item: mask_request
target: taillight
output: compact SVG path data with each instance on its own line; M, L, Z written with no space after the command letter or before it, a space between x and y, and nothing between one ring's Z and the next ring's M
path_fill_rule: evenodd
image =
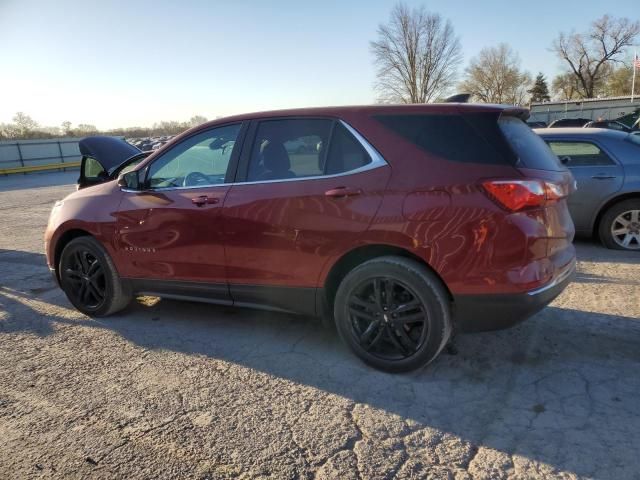
M565 197L569 194L567 185L540 180L490 180L482 183L482 186L492 199L505 208L512 211L517 211L529 208L541 207Z

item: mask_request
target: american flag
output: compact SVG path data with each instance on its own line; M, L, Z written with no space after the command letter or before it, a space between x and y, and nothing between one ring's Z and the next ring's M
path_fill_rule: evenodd
M640 68L640 55L639 57L636 53L633 64L635 68Z

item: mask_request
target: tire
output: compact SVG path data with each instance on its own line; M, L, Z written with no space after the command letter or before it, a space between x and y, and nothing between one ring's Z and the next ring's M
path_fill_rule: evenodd
M341 338L358 357L372 367L389 372L405 372L424 367L434 360L446 345L451 335L452 329L449 297L441 281L423 265L411 259L393 256L386 256L369 260L350 271L341 282L335 295L334 312L337 329Z
M60 284L68 299L80 312L92 317L102 317L110 315L124 309L131 301L131 295L125 292L113 262L104 248L95 238L88 236L83 236L71 240L64 248L61 255L58 270Z
M640 251L640 199L630 199L619 202L613 205L605 212L600 221L598 227L598 232L601 242L608 248L622 250ZM613 230L620 232L620 235L614 235ZM627 226L623 225L623 222L627 222ZM625 241L629 242L625 247Z

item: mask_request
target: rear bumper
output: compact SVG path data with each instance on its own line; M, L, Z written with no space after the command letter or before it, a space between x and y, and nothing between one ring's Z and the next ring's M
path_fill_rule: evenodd
M462 333L498 330L511 327L525 320L542 309L555 299L566 287L572 280L575 274L576 264L574 259L554 280L542 287L525 293L513 294L459 295L454 296L454 320L457 330Z

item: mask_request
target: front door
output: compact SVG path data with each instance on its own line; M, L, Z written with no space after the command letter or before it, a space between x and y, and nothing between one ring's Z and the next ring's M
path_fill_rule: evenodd
M156 293L177 292L189 296L204 296L214 301L229 300L226 278L221 211L229 189L230 179L234 176L237 154L236 140L240 134L241 124L233 124L201 132L185 139L157 158L148 166L142 191L126 191L118 211L116 239L118 253L121 257L118 265L123 265L121 276L135 279L134 286L136 290Z
M239 169L239 180L231 189L224 205L227 269L231 295L236 304L266 303L285 310L315 314L315 294L320 274L329 258L353 248L360 234L367 229L380 204L390 171L384 160L345 125L333 119L267 119L254 124L250 148L243 153Z
M550 148L570 170L576 180L577 190L568 199L569 208L577 231L583 234L591 234L592 221L603 200L610 197L622 187L624 179L624 171L620 164L600 145L594 141L588 140L558 139L548 140Z

